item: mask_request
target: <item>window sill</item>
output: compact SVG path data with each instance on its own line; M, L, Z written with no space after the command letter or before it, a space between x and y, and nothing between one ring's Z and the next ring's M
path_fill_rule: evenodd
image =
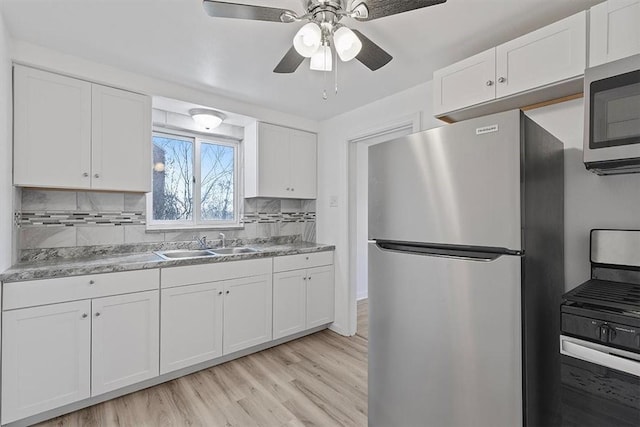
M222 225L218 226L204 225L197 225L199 226L191 225L180 226L168 225L147 225L146 230L148 232L162 232L183 231L192 230L196 231L209 230L241 230L245 228L244 225Z

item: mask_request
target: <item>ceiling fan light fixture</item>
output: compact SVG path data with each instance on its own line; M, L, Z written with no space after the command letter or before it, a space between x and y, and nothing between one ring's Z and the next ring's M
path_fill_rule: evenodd
M332 71L332 52L330 46L326 45L321 45L311 58L310 65L310 70L321 71Z
M301 56L309 58L313 56L318 50L322 41L322 32L320 26L313 22L310 22L301 27L294 37L293 44L296 50Z
M347 62L355 58L360 52L362 48L362 42L352 30L346 27L340 27L335 32L333 37L334 39L334 46L341 60Z
M220 112L214 110L199 108L189 110L189 114L197 125L207 130L215 129L226 119L226 115Z

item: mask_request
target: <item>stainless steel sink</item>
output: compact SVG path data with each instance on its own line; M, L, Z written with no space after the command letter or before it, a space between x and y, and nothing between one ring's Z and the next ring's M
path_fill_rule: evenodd
M154 253L167 260L178 259L200 258L213 257L217 254L210 250L201 250L181 249L176 250L158 251L154 252Z
M212 249L213 252L219 255L242 254L260 252L257 249L249 247L230 247L228 248L217 248Z

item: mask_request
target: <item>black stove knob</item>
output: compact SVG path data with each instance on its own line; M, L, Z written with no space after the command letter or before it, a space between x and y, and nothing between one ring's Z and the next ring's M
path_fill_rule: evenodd
M640 334L637 334L635 338L635 343L637 348L638 347L640 350Z
M606 343L608 342L609 334L609 332L610 328L606 325L602 325L604 326L600 326L600 341Z

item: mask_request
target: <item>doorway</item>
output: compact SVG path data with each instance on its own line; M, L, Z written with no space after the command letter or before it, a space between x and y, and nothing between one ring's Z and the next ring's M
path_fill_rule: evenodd
M367 304L368 292L368 151L371 146L419 131L420 127L420 114L413 116L407 117L385 127L353 138L349 140L349 199L348 207L349 213L349 273L350 299L349 303L351 334L355 334L357 330L358 305L362 307Z

